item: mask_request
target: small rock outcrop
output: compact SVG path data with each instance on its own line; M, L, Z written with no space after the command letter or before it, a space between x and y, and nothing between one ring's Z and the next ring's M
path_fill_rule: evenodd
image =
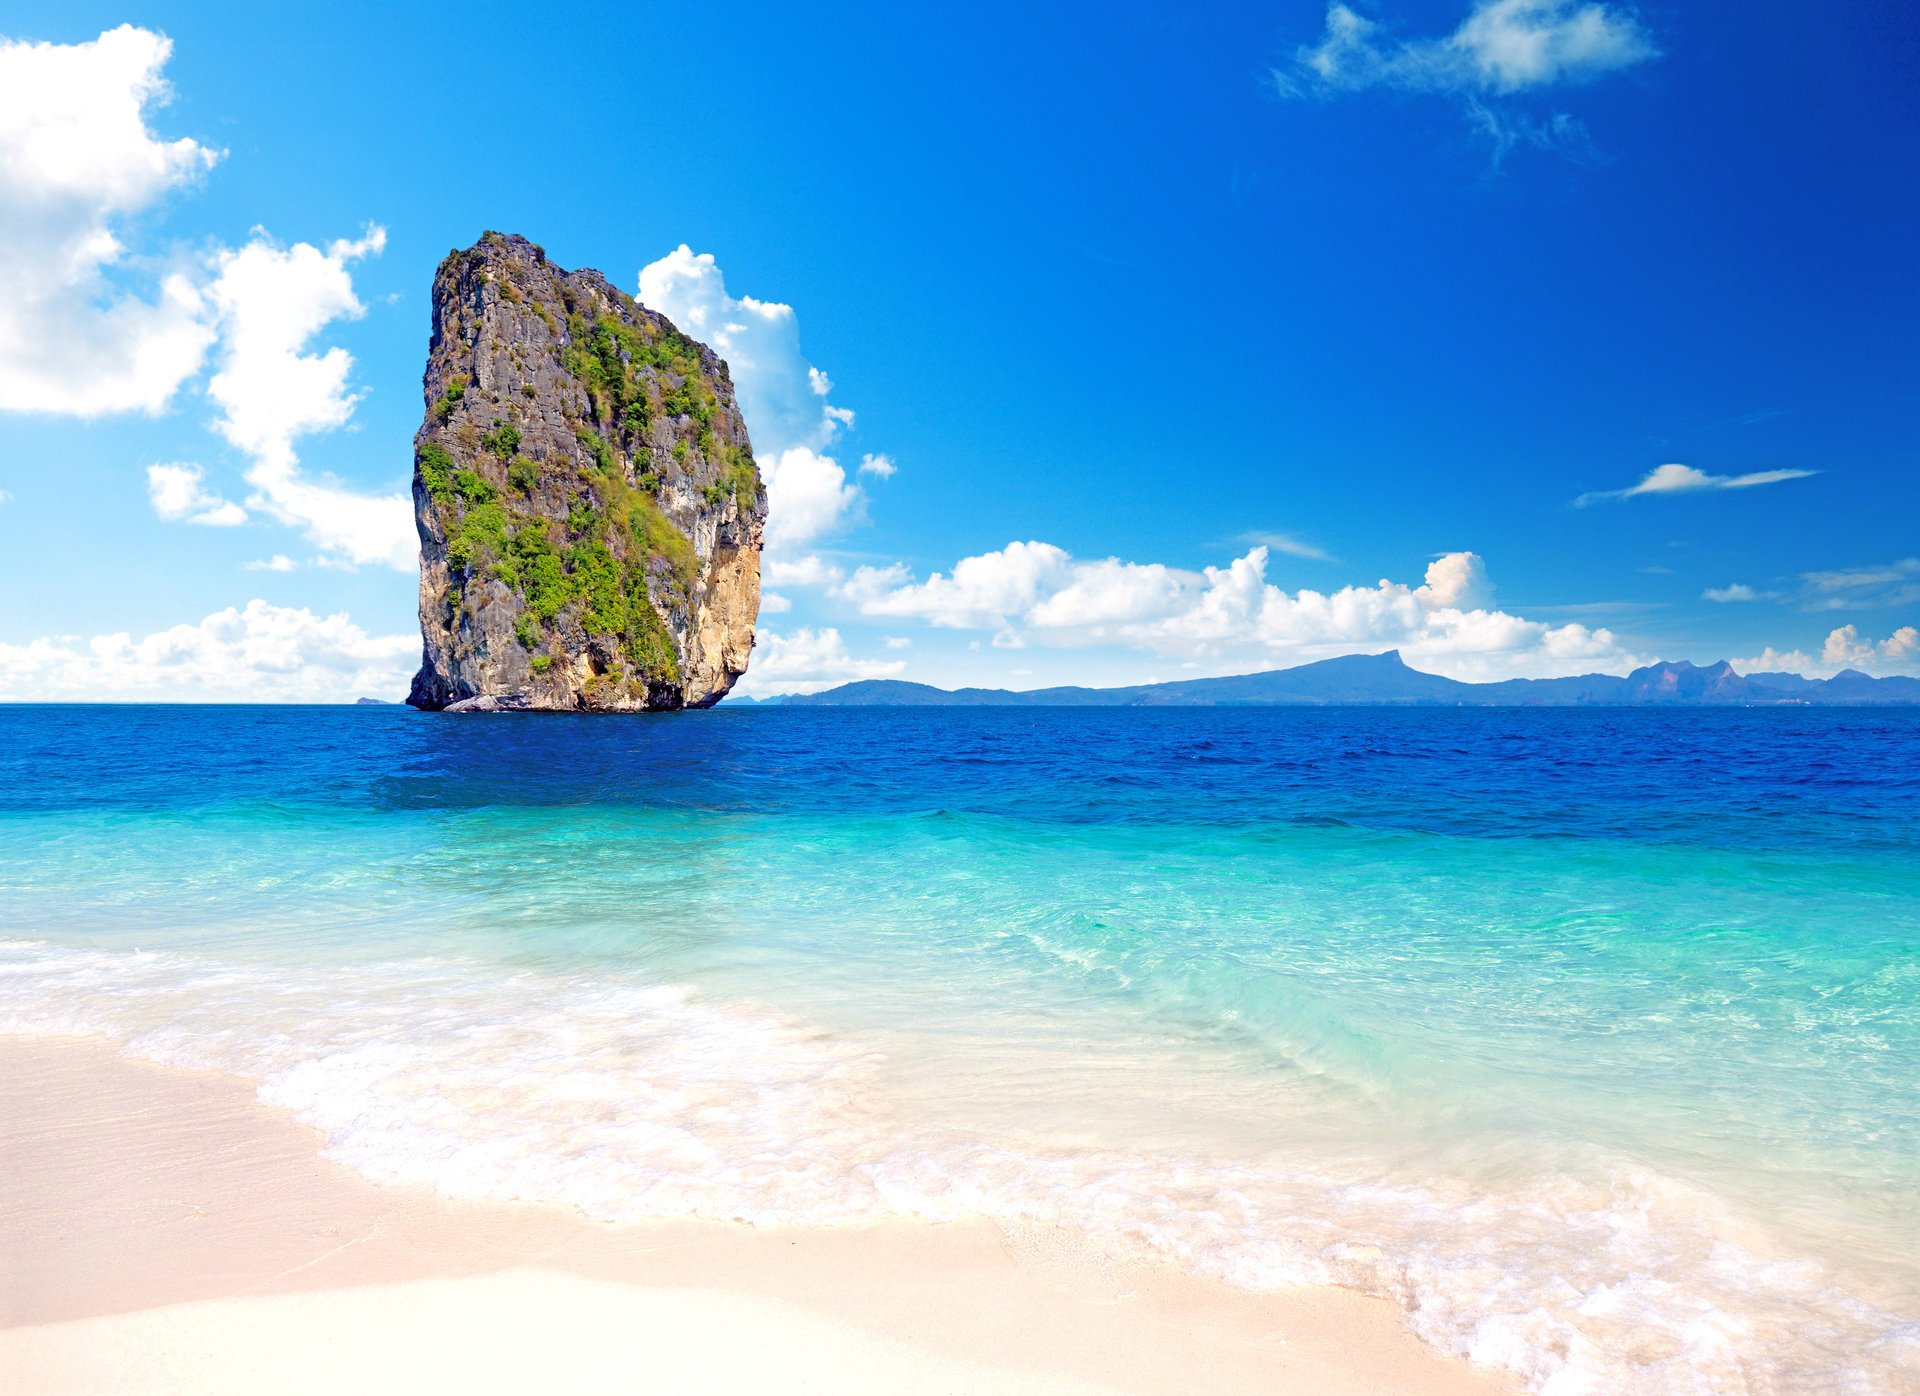
M427 415L415 439L413 497L421 547L420 616L425 655L407 702L425 709L635 711L708 706L722 698L748 665L757 614L766 498L725 362L591 270L563 271L525 238L492 233L441 262L432 290L433 333L424 382Z

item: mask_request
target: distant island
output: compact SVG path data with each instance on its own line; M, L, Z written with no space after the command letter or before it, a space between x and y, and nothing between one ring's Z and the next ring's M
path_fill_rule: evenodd
M1776 672L1737 673L1726 660L1704 667L1685 661L1654 664L1621 676L1596 673L1572 677L1469 683L1411 669L1396 650L1374 655L1345 656L1259 673L1102 689L1072 686L1023 691L977 688L950 690L895 679L857 681L812 694L774 696L756 701L758 706L1024 706L1145 707L1305 705L1610 707L1633 706L1859 706L1920 705L1920 678L1875 677L1850 668L1824 680ZM734 698L732 704L756 703L752 699Z

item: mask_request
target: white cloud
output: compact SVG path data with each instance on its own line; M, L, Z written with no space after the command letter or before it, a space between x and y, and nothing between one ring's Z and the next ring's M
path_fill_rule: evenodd
M1808 583L1816 590L1826 592L1861 589L1894 583L1920 574L1920 559L1908 558L1889 564L1828 571L1814 571L1803 574Z
M1400 39L1342 2L1329 5L1321 41L1298 50L1291 68L1274 76L1287 95L1357 91L1375 87L1457 94L1509 94L1561 84L1587 82L1658 56L1658 51L1634 12L1622 6L1565 0L1480 0L1454 32L1439 38Z
M767 591L762 593L760 601L760 615L766 615L786 613L792 609L792 601L787 597L777 592Z
M639 272L639 298L726 359L769 492L769 518L766 547L769 556L795 556L810 544L852 524L859 516L864 494L826 448L854 421L853 412L827 402L832 381L800 354L798 320L791 305L729 295L714 257L683 245Z
M170 95L161 74L172 50L166 37L125 25L79 46L0 42L0 249L13 273L0 308L0 409L90 415L133 409L159 412L219 342L218 368L206 391L221 412L214 428L251 458L249 507L302 530L336 564L379 562L410 571L418 554L406 495L379 496L301 477L292 446L297 437L342 426L357 401L346 385L353 361L342 348L307 354L306 345L327 323L363 314L345 264L381 250L386 234L375 226L359 240L281 249L259 231L243 249L218 251L206 262L132 265L154 288L146 300L108 278L131 263L115 229L210 169L218 155L190 139L161 140L147 127L147 113ZM247 521L243 507L205 492L199 481L167 466L148 476L149 494L162 518L229 526Z
M843 591L866 615L922 618L937 626L956 628L989 628L1004 625L1010 617L1024 614L1040 603L1043 593L1061 589L1072 581L1072 563L1065 550L1040 542L1015 542L998 551L960 560L949 577L936 572L923 582L913 582L902 566L879 569L862 566L844 585Z
M182 268L130 263L117 229L173 192L196 182L220 155L188 138L160 139L147 125L147 112L165 104L170 94L162 73L172 48L165 36L124 25L88 42L69 45L0 40L0 253L8 266L7 293L0 301L0 410L93 416L131 410L158 412L200 365L213 336L194 279ZM109 270L132 273L147 286L145 298L108 276Z
M1706 589L1702 594L1703 599L1719 603L1743 603L1776 598L1776 593L1768 591L1761 591L1742 583L1734 583L1724 587Z
M769 500L764 550L774 557L801 555L805 545L838 528L858 514L864 496L856 485L848 484L845 472L834 459L806 446L795 446L776 453L763 453L757 457Z
M211 526L234 526L245 523L248 517L244 508L205 488L203 467L189 463L163 463L147 466L147 477L150 502L155 513L163 520Z
M1574 500L1576 507L1585 507L1597 501L1652 495L1667 495L1750 488L1814 476L1815 470L1783 469L1754 472L1734 476L1714 475L1683 464L1668 463L1658 466L1633 486L1617 490L1588 492Z
M1414 666L1472 679L1626 669L1638 661L1607 630L1572 624L1555 626L1491 609L1491 590L1481 558L1467 551L1435 558L1418 587L1383 580L1373 587L1346 587L1329 594L1306 589L1289 593L1265 581L1269 550L1259 546L1225 566L1198 571L1114 559L1082 562L1046 542L1021 542L967 559L920 582L902 567L858 569L838 591L869 617L917 617L944 628L992 630L994 646L1119 644L1172 658L1218 666L1298 663L1339 654L1399 648Z
M245 477L255 490L247 505L303 532L333 565L382 564L404 572L415 567L418 546L407 494L369 494L332 481L311 479L300 470L293 443L301 436L335 429L347 423L359 398L348 387L354 359L340 346L309 353L312 339L335 320L357 318L365 312L354 291L348 263L383 249L385 230L371 226L360 239L335 241L324 250L303 242L284 249L259 231L243 249L220 252L207 296L218 311L221 334L218 368L208 386L208 397L222 410L214 429L252 459Z
M845 576L839 567L815 555L807 555L795 558L772 557L763 559L763 581L771 586L825 589L838 586Z
M13 497L10 493L0 488L0 505L3 505L11 501Z
M1781 652L1768 645L1759 656L1728 661L1738 673L1773 672L1804 674L1811 674L1819 667L1814 659L1804 651L1796 650Z
M1897 627L1886 639L1878 641L1862 636L1856 625L1849 624L1830 631L1817 658L1797 649L1781 652L1769 646L1757 657L1730 661L1738 672L1792 672L1814 677L1829 677L1843 669L1859 670L1876 676L1920 674L1920 630L1912 626Z
M1892 563L1804 573L1803 578L1807 585L1802 608L1813 611L1847 609L1866 606L1903 606L1920 601L1920 558L1905 558Z
M1326 551L1291 534L1274 531L1258 531L1241 535L1241 542L1263 546L1274 552L1311 560L1328 561L1336 560Z
M358 696L397 695L403 691L420 655L418 635L370 636L343 613L322 617L302 608L277 607L257 598L241 608L228 608L193 624L182 624L135 639L128 633L101 635L83 643L74 637L46 637L21 645L0 644L0 697L22 700L346 701Z
M753 662L738 686L741 692L752 695L770 692L809 692L850 680L891 677L903 672L906 662L857 658L849 654L837 628L802 628L786 635L763 630L757 637Z
M246 570L255 571L265 571L277 573L288 573L296 570L297 564L289 557L283 554L276 554L267 559L252 561L245 564Z
M886 648L892 650L898 650L912 647L912 642L910 637L890 636L885 636L882 641Z
M1876 674L1911 673L1920 668L1920 631L1910 625L1895 630L1887 639L1877 642L1861 636L1856 626L1850 624L1835 629L1829 634L1823 647L1822 660L1828 666L1857 669Z
M897 472L897 467L889 455L869 453L863 456L858 468L859 473L865 475L869 474L882 479L891 479Z
M1596 163L1600 157L1586 124L1564 111L1538 121L1522 113L1486 104L1475 97L1465 101L1466 118L1470 129L1487 140L1492 148L1492 163L1497 170L1515 150L1524 147L1557 154L1577 163Z

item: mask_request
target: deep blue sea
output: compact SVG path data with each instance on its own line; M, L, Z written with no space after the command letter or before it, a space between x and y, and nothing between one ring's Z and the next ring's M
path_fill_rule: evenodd
M1920 1391L1920 710L740 709L639 718L427 716L396 708L0 707L0 1031L107 1034L133 1056L239 1072L325 1135L329 1154L375 1178L471 1196L559 1200L611 1221L695 1214L775 1225L975 1216L1073 1227L1117 1255L1159 1258L1251 1288L1330 1280L1394 1299L1419 1335L1555 1393Z

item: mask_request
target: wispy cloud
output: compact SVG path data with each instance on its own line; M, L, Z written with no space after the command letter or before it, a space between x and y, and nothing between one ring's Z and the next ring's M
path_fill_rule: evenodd
M1496 163L1522 145L1585 160L1595 151L1583 124L1565 112L1536 120L1498 103L1520 94L1590 82L1660 56L1658 48L1636 13L1626 6L1577 0L1478 0L1455 29L1445 35L1405 37L1338 1L1329 5L1320 41L1299 47L1289 62L1271 72L1276 91L1291 98L1328 97L1379 88L1462 99L1470 127L1493 143Z
M1321 561L1336 561L1332 554L1313 544L1287 533L1275 531L1254 531L1239 536L1242 544L1262 546L1272 551L1306 559Z
M1703 599L1718 603L1742 603L1778 599L1778 593L1771 591L1762 591L1742 583L1733 583L1724 587L1708 588L1702 594Z
M1567 113L1557 113L1544 120L1534 120L1521 113L1489 105L1471 97L1465 104L1470 129L1488 140L1492 148L1492 163L1497 170L1514 151L1527 148L1558 154L1579 164L1599 163L1601 157L1584 123Z
M1656 495L1670 495L1750 488L1814 476L1817 471L1797 469L1779 469L1735 475L1715 475L1687 465L1670 463L1657 466L1635 485L1623 489L1587 492L1574 500L1576 507L1586 507L1596 502Z
M1321 41L1299 48L1290 66L1275 75L1285 91L1351 92L1380 86L1423 92L1508 94L1565 83L1585 82L1658 56L1658 50L1635 13L1625 7L1565 0L1480 0L1456 29L1444 37L1401 39L1344 3L1330 3Z
M1812 611L1826 611L1862 607L1880 607L1920 603L1920 558L1911 557L1885 564L1830 570L1805 572L1802 576L1807 588L1802 608Z

